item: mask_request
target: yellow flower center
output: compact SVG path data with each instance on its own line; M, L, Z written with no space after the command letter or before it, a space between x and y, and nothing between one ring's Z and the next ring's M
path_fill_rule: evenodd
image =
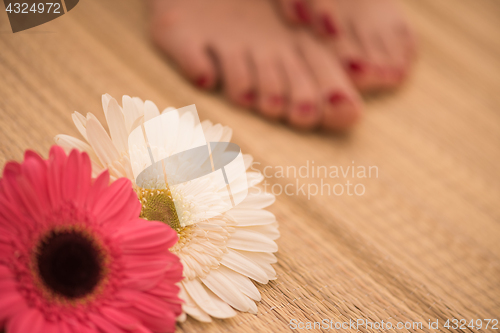
M142 206L140 217L150 221L160 221L169 225L170 227L178 232L181 228L180 222L176 211L175 206L170 189L150 189L138 188L136 191Z

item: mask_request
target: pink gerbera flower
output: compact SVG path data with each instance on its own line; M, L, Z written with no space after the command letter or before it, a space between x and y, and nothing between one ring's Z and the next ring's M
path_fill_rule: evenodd
M5 326L7 333L110 332L174 332L176 317L182 313L177 284L182 278L182 267L177 257L167 250L177 242L176 232L162 222L145 222L138 218L141 206L128 179L120 179L109 185L108 171L103 172L96 180L91 181L91 163L87 154L73 150L67 157L60 147L52 147L49 159L45 160L32 151L27 151L23 163L10 162L5 166L0 184L0 328Z

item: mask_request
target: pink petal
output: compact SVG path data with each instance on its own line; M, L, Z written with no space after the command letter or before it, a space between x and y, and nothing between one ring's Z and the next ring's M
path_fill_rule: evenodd
M179 286L170 282L166 283L163 281L148 292L151 293L151 294L162 297L170 301L171 302L179 303L180 304L182 302L178 295L180 290ZM181 275L179 279L176 281L180 281L181 278L182 280L182 275ZM181 273L182 274L182 270Z
M119 221L120 224L126 221L132 221L138 218L139 214L140 214L141 206L136 194L134 191L131 191L129 195L128 199L124 199L124 203L123 204L122 209L115 211L110 211L108 215L102 214L102 222L115 221Z
M124 253L129 254L140 254L145 252L167 250L177 242L178 238L177 233L167 225L163 223L154 221L146 221L141 219L137 219L134 223L127 224L115 235L120 238Z
M166 303L159 298L142 292L131 290L125 290L125 289L118 292L116 298L125 301L128 305L137 309L148 315L156 317L162 317L166 315L167 311L164 307Z
M6 210L0 213L7 221L4 221L12 224L17 230L24 229L28 226L33 224L39 216L36 214L37 206L32 204L30 201L33 194L29 189L23 190L22 187L28 187L27 180L18 175L16 177L4 177L3 188L9 200L1 200L1 206ZM20 181L23 185L22 186L18 185Z
M71 332L67 327L65 323L61 322L55 322L45 321L43 325L43 333L71 333Z
M53 208L55 209L59 207L62 202L61 183L61 176L63 172L64 167L66 158L64 151L61 147L56 146L52 146L50 151L48 163L49 163L48 170L48 181L49 197Z
M109 183L109 174L108 170L105 170L96 178L89 191L89 193L87 197L86 206L90 209L94 208L93 207L99 199L101 195L107 187Z
M86 197L91 184L91 164L90 159L87 153L81 153L74 148L67 159L64 172L62 188L63 195L66 200L72 201L78 206L84 203L80 201Z
M8 267L4 265L0 265L0 281L2 280L13 279L13 276L11 271Z
M162 261L142 263L137 261L134 263L129 262L125 265L123 273L124 273L126 277L123 282L126 287L135 289L140 290L147 290L152 288L160 282L164 276L168 269L166 261ZM128 258L125 257L123 261L127 261Z
M33 333L37 333L39 332L44 333L48 331L45 328L45 320L43 316L37 309L32 308L28 310L18 314L12 319L8 323L6 327L6 331L10 333L24 333L28 332Z
M84 199L85 201L91 186L92 164L89 155L84 151L81 155L80 176L79 174L80 180L80 191L78 195L78 204L84 204Z
M0 277L0 294L2 295L6 295L4 294L9 293L12 291L16 290L18 283L18 282L11 278L12 279L5 279L3 282ZM6 267L4 266L0 266L1 267Z
M137 206L140 210L140 205L139 201L131 196L133 192L132 184L130 180L125 178L120 178L114 182L106 189L104 191L95 205L93 209L93 213L98 216L100 221L106 221L113 217L122 210L127 209L137 210ZM119 219L114 219L114 222L122 223L126 222Z
M36 202L40 205L39 209L46 213L46 211L49 206L49 201L47 185L47 166L44 160L37 154L31 151L27 151L25 154L25 160L22 166L22 171L24 176L29 181L30 190L36 192Z
M123 331L109 321L105 319L101 316L97 314L90 312L89 311L88 315L92 323L93 323L98 327L101 332L110 333L122 333Z
M111 307L102 307L100 310L101 315L117 326L125 330L130 331L145 330L145 328L140 322L140 321L135 318L126 315L121 311Z
M6 319L16 314L20 313L24 313L28 308L23 297L16 291L12 291L8 292L2 292L2 296L0 298L0 323Z
M84 333L93 333L96 331L91 329L83 324L82 323L73 321L70 323L62 321L58 321L60 322L55 323L56 328L55 328L54 332L65 333L71 333L75 332Z
M168 252L169 260L168 268L169 270L167 275L164 277L163 281L170 283L176 283L182 280L183 268L182 264L179 259L175 254Z
M24 156L24 160L29 160L27 159L35 158L37 160L43 160L38 153L32 150L29 149L25 151Z
M74 148L70 153L66 161L61 178L62 181L61 184L62 195L65 200L73 202L76 198L81 189L80 190L80 185L81 181L79 176L80 172L80 164L81 157L79 152Z
M139 309L135 308L128 308L122 310L131 315L140 319L144 326L145 326L154 332L161 332L170 333L175 331L176 319L176 315L169 311L165 312L162 316L153 316Z
M12 161L10 161L6 163L4 167L3 174L2 178L15 177L21 173L21 166L18 162Z
M2 231L6 233L8 232L13 234L17 233L20 228L24 227L23 223L25 219L18 210L16 206L7 202L4 198L0 198L0 227Z
M37 221L44 216L47 210L47 206L43 207L40 202L35 190L27 178L23 177L19 177L18 182L18 194L21 201L25 209L25 212L32 221Z

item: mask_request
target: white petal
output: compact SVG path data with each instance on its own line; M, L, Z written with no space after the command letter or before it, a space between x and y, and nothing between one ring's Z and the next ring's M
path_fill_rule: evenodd
M177 109L173 107L168 107L164 109L161 113L161 114L166 113Z
M183 285L181 283L180 288L179 296L184 302L182 306L183 310L184 311L191 316L199 321L206 322L212 322L211 317L198 306L196 304L193 300L185 290Z
M144 117L140 116L142 117L137 118L133 123L131 126L130 131L134 130L137 127L141 126L144 122Z
M148 100L144 103L144 120L145 122L156 117L160 115L159 109L157 107L154 103Z
M226 126L224 126L223 130L223 134L220 140L222 142L230 142L232 137L233 131L230 127Z
M188 112L184 114L179 118L179 122L176 140L175 142L176 146L175 153L183 151L190 147L193 139L193 135L195 128L195 122L194 118L192 114Z
M268 280L266 272L258 265L252 261L245 257L235 251L229 249L227 253L222 257L221 264L229 268L262 284L267 284Z
M244 256L261 266L267 264L272 264L277 263L277 259L275 255L273 253L263 252L253 252L243 251L239 250L238 253Z
M112 96L107 93L102 95L102 104L103 110L106 116L108 107L109 102L112 98Z
M236 312L226 303L221 300L214 294L209 290L205 289L198 279L190 280L184 279L182 283L186 291L196 304L204 311L210 315L214 317L223 319L232 317L236 315Z
M259 191L260 192L255 192L249 191L247 197L239 204L237 206L238 209L243 208L258 209L262 209L267 207L271 205L275 202L276 198L273 194Z
M114 161L119 159L119 154L107 133L100 123L93 115L89 114L87 120L87 133L89 142L102 164L106 166Z
M210 120L206 119L201 122L202 129L204 133L210 129L213 125L213 124Z
M251 226L272 224L272 223L276 222L276 218L271 212L264 210L244 209L240 209L237 207L227 212L226 211L226 215L233 219L237 224L239 226Z
M221 124L217 124L215 125L210 127L205 131L204 129L204 132L207 142L219 142L222 136L223 132L223 128Z
M255 263L259 265L259 267L265 271L269 280L273 280L276 279L276 273L274 269L271 265L269 261L265 256L268 253L260 253L244 251L238 251L239 254L245 257ZM273 261L276 262L276 259Z
M113 98L109 100L107 109L106 118L108 125L112 141L119 153L124 154L128 153L128 133L126 128L124 116L122 111L117 101Z
M280 233L278 229L278 223L276 222L269 225L254 226L246 227L241 227L245 229L243 230L248 230L254 232L259 233L263 235L272 240L276 240L280 237Z
M248 312L253 314L257 314L258 313L258 309L256 303L251 299L247 297L245 297L249 308Z
M249 278L228 268L224 266L220 266L217 270L221 273L225 275L231 282L237 286L237 287L242 293L256 301L261 301L261 296L258 290L253 283Z
M277 278L275 269L270 265L264 265L260 267L266 272L266 273L270 281L271 280L276 280Z
M144 102L138 97L133 97L132 99L134 102L137 108L141 114L143 114L144 106Z
M57 145L61 146L61 147L69 150L76 149L80 151L85 152L89 155L90 159L102 168L102 167L97 156L90 145L78 139L68 135L60 134L55 137L55 141Z
M247 177L248 187L252 187L260 183L264 178L264 176L259 172L247 172Z
M86 127L86 118L81 114L75 111L72 115L72 118L75 125L82 136L87 140Z
M248 154L243 154L243 158L246 171L252 164L254 159L252 155ZM253 169L252 171L254 171Z
M143 115L137 107L137 106L133 100L130 96L124 95L122 99L123 112L124 112L126 126L128 131L130 132L131 130L132 125L135 121L135 120Z
M186 313L184 309L184 305L183 308L184 312L179 315L176 320L178 322L182 323L186 321L187 317ZM201 321L203 320L201 320L197 318L196 318L197 320Z
M224 301L233 307L243 312L247 312L250 308L246 300L246 296L224 275L217 270L213 270L205 277L200 279L212 292L218 296Z
M237 229L231 236L227 243L227 247L239 250L242 250L254 252L277 252L278 248L277 244L274 241L259 233L245 230L243 229Z

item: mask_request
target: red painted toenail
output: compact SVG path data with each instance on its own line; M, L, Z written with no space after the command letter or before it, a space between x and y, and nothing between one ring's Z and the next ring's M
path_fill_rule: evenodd
M251 103L255 101L256 95L254 91L253 90L249 90L251 91L248 91L242 95L242 101L245 103Z
M314 112L315 108L313 104L311 103L306 103L308 102L304 103L303 103L298 106L299 113L304 116L309 115Z
M194 81L195 85L200 88L206 88L209 82L207 77L205 76L200 76L199 78Z
M329 15L325 14L321 17L321 23L325 32L329 35L334 36L335 36L338 34L338 30L336 26L333 23Z
M274 95L269 98L270 104L275 105L275 106L282 105L284 101L284 98L282 96L278 95Z
M308 9L306 5L303 1L295 1L294 3L294 7L297 17L302 23L309 24L311 21L311 16Z
M350 71L357 73L363 72L365 68L361 62L352 60L347 63L347 67L348 67Z
M328 98L329 103L330 101L330 104L337 104L347 99L346 95L340 92L335 92L331 94L330 95Z

